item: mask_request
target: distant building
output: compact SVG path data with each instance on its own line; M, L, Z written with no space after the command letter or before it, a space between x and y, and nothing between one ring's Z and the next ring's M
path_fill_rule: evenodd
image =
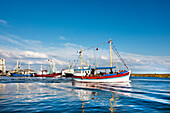
M5 59L0 58L0 72L6 73L4 72L6 72Z

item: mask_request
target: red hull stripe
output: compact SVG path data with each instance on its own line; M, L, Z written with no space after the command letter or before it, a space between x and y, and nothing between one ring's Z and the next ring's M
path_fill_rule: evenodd
M50 74L48 75L47 73L47 75L35 74L36 77L53 77L61 75L61 73L58 73L54 74Z
M77 76L73 75L73 78L88 79L102 79L113 78L120 77L124 76L129 75L129 72L121 74L120 74L108 76L96 77L87 77L83 76L85 77L79 76Z

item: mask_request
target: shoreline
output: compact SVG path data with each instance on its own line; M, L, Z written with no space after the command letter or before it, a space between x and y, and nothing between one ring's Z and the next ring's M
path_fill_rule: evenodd
M152 77L165 78L170 78L170 74L132 74L129 76L136 77ZM1 74L0 76L7 76L9 75Z
M170 78L170 74L131 74L132 77L152 77L165 78Z

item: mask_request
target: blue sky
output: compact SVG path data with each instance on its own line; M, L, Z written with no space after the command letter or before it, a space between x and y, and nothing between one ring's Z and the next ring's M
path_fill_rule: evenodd
M65 58L65 54L60 51L68 50L68 56L74 53L79 47L87 48L90 46L103 42L111 38L119 51L125 56L123 56L134 72L138 72L142 71L147 72L157 72L161 70L163 72L170 72L170 50L169 52L170 44L170 6L170 0L28 0L30 1L22 0L0 0L0 46L1 52L0 57L8 59L11 62L21 58L31 62L37 54L36 61L39 60L39 54L44 57L40 59L51 57L53 56L56 60L60 61L59 65L64 67L67 63L69 58ZM25 51L31 56L28 56L21 55ZM15 55L13 58L7 57L7 53L10 56ZM21 56L16 56L17 51ZM128 60L129 56L131 56L132 60ZM158 68L159 66L165 68L163 69ZM151 60L143 59L144 57ZM152 70L147 69L152 67ZM14 49L16 52L12 53ZM160 64L159 62L165 62ZM12 66L12 63L8 63Z

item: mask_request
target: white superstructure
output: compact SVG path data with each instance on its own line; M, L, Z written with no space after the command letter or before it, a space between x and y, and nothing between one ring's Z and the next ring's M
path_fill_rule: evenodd
M6 72L5 59L0 58L0 72L1 70L4 74Z

